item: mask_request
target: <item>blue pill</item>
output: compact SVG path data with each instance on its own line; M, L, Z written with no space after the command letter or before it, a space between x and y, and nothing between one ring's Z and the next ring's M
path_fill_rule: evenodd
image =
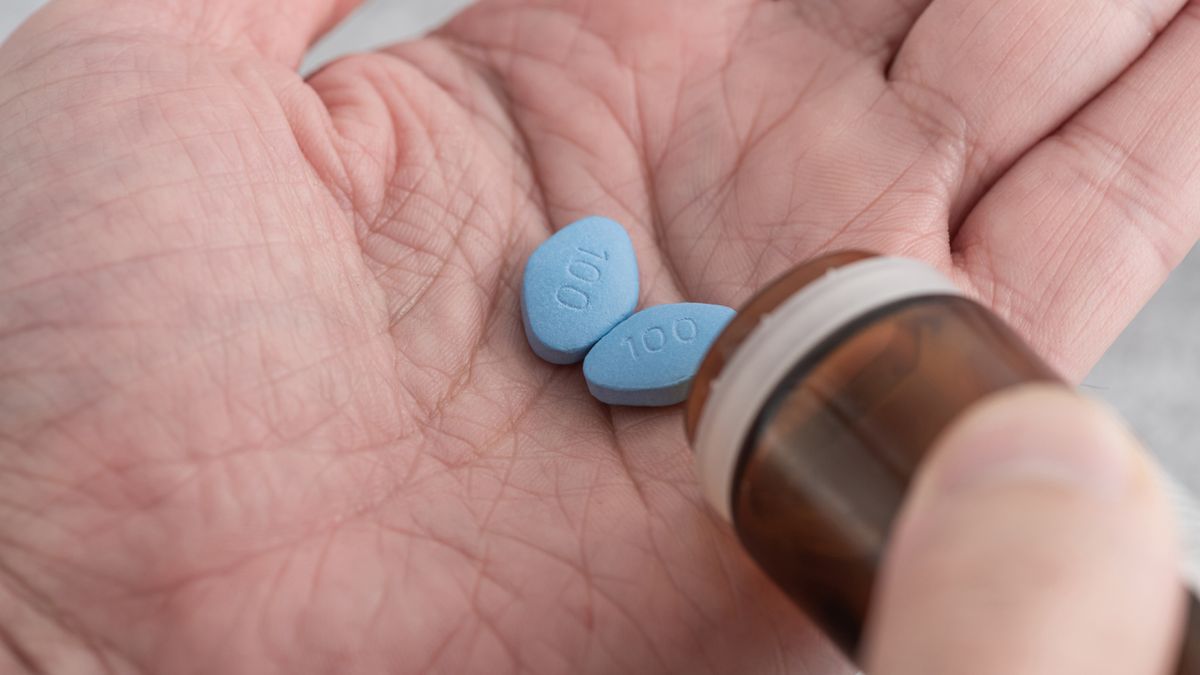
M523 320L527 339L534 352L544 360L557 364L578 363L598 341L635 310L639 293L638 268L632 242L623 227L608 218L588 217L563 228L536 249L525 266L521 299Z
M685 401L696 372L709 347L735 314L734 310L724 306L694 303L684 303L656 306L639 312L618 325L588 353L582 368L591 394L604 403L631 406L667 406Z

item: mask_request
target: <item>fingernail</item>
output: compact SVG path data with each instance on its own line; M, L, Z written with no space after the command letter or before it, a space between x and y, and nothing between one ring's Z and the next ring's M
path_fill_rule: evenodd
M934 452L936 471L932 481L944 491L974 490L988 484L1011 483L1042 484L1118 498L1128 490L1133 476L1145 470L1139 444L1122 421L1106 408L1090 401L1064 387L1032 386L993 396L970 410L940 439Z

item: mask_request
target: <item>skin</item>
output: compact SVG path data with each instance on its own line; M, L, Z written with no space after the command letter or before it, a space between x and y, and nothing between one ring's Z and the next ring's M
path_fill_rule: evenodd
M552 230L593 212L617 218L631 230L641 265L642 305L687 300L736 305L788 266L832 249L861 248L926 259L1011 322L1066 378L1080 378L1196 240L1200 210L1200 11L1180 0L932 0L497 0L477 6L428 39L341 60L305 80L294 70L307 45L354 6L351 0L56 0L0 47L0 603L0 663L7 670L131 673L533 672L848 673L846 666L743 556L696 489L678 410L610 409L589 398L577 368L547 366L530 353L520 327L517 291L524 259Z
M1035 386L1001 394L972 409L939 441L919 477L898 522L874 600L864 665L867 673L882 675L1062 675L1165 675L1172 672L1180 651L1176 640L1182 612L1173 529L1153 464L1126 429L1105 411L1064 390Z

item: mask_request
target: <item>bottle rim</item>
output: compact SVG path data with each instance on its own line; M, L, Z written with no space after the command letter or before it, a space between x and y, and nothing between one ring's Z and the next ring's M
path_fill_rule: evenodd
M906 258L881 256L860 258L841 266L832 267L761 316L756 326L748 333L708 383L699 401L699 413L690 424L698 478L706 499L725 520L732 522L733 483L743 445L763 406L794 365L844 327L867 314L893 304L922 297L943 296L963 297L963 292L942 273L923 262Z

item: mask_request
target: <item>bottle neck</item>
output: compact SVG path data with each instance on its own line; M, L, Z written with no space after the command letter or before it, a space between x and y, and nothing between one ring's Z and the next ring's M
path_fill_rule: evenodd
M714 374L703 366L689 404L690 435L696 456L698 475L706 498L726 520L731 520L732 485L744 440L769 397L793 366L849 325L888 306L923 297L963 295L946 276L921 262L896 257L858 257L843 266L826 266L819 275L755 318L755 324L731 352L719 353L716 345L704 361L720 358L723 362ZM770 288L759 296L770 295ZM792 274L778 283L788 282Z

